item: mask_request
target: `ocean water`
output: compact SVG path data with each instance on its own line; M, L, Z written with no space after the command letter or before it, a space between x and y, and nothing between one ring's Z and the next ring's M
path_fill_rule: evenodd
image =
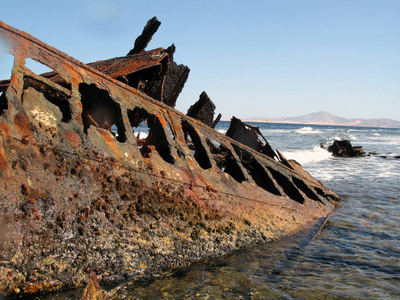
M249 123L259 127L273 149L278 149L289 159L294 159L302 164L303 168L336 192L343 198L339 208L332 213L327 224L316 238L312 240L313 233L307 232L276 242L238 251L225 257L203 261L169 276L143 283L128 285L119 291L118 297L122 299L400 299L400 159L394 158L400 154L400 129L391 129L283 124ZM356 158L334 158L325 150L320 147L321 143L329 146L336 139L350 139L353 146L362 146L366 153L373 152L378 154ZM229 122L220 122L216 129L223 133L228 129Z
M400 159L395 157L400 155L400 129L393 129L258 123L249 123L259 127L273 149L278 149L289 159L294 159L302 164L303 168L341 196L343 200L340 205L330 216L326 225L314 240L315 231L307 230L297 235L275 242L237 251L225 257L203 261L164 277L145 282L128 284L117 288L117 299L400 299ZM373 152L377 154L356 158L334 158L319 145L330 145L334 139L350 139L353 146L362 146L366 153ZM220 122L216 129L223 133L228 129L229 122ZM64 294L56 299L67 299ZM69 292L69 299L76 299Z

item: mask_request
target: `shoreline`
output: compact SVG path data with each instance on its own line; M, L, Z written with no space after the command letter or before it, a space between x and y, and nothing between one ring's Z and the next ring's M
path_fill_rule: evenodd
M331 126L348 127L352 127L371 128L375 128L394 129L400 129L400 127L379 126L364 125L356 124L344 124L324 123L314 123L294 122L274 121L262 120L256 119L258 120L248 119L240 119L244 122L262 123L279 124L301 125L306 125L313 126L311 125L324 126ZM226 118L222 118L221 121L225 121L229 122L231 120Z

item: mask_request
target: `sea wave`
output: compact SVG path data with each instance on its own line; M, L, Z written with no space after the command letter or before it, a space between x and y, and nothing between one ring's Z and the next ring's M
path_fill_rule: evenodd
M331 142L329 143L333 143L334 140L342 140L342 138L338 136L330 136L330 137L326 139L329 141Z
M352 140L357 140L358 138L354 135L349 135L349 139Z
M222 129L218 129L217 131L222 134L226 134L227 130Z
M380 145L384 143L386 145L395 146L399 146L400 144L400 137L395 137L397 138L386 139L388 138L375 138L365 142L366 144L373 145Z
M346 140L354 141L358 140L358 137L354 135L350 135L346 136L329 136L326 140L328 144L332 144L335 140L339 141Z
M293 129L283 129L267 128L268 129L264 128L260 128L260 132L261 130L262 134L269 133L277 134L280 133L289 133L293 132Z
M311 162L315 162L322 161L328 159L332 157L330 153L326 150L318 146L317 146L310 150L305 150L287 151L283 151L283 155L288 159L292 159L295 160L301 164L306 164Z
M318 130L315 130L311 127L304 127L300 128L294 131L301 134L315 134L322 133L322 132Z

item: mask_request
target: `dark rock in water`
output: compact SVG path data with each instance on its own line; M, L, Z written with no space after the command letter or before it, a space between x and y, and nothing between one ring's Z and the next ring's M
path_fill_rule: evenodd
M332 145L328 146L328 150L333 156L338 157L351 157L364 156L365 152L363 151L362 146L352 146L349 140L335 140Z

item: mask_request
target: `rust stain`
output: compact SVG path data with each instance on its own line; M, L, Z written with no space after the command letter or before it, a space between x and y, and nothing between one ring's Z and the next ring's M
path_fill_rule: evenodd
M14 118L14 123L16 127L20 134L21 138L29 138L31 135L31 131L29 127L30 123L30 119L29 118L24 112L19 112L21 113L16 114Z
M9 126L4 124L0 124L0 132L3 137L10 137L12 136L11 131Z
M100 133L103 137L106 143L110 148L113 152L116 158L118 158L120 157L120 153L115 143L115 141L111 135L110 137L110 135L107 131L99 130Z
M64 135L68 140L74 148L81 146L82 142L82 141L79 135L74 131L68 131L64 132Z
M0 170L4 171L4 170L8 168L9 165L6 157L4 149L1 146L0 151Z
M159 120L161 124L164 128L167 128L168 127L168 123L167 122L164 118L164 116L158 115L156 115L156 116Z

